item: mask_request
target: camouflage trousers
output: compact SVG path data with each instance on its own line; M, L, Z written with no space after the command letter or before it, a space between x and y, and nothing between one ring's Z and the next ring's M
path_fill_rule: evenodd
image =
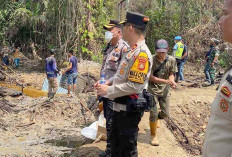
M154 95L154 99L156 103L156 105L155 106L151 108L150 113L150 122L156 122L158 118L161 119L163 119L169 116L169 98L170 96L168 95L161 97ZM161 110L162 111L158 112L158 108L157 105L159 104Z
M214 82L216 78L216 66L214 65L215 66L210 66L210 70L209 71L211 83L215 83Z
M48 82L49 86L48 93L49 95L53 93L54 94L55 94L58 88L58 82L56 77L50 77L49 79L48 77Z

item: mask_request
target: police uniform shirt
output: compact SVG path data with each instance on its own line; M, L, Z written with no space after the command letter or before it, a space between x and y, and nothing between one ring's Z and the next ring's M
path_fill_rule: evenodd
M208 124L204 146L203 156L206 157L231 157L232 153L232 65L227 71L223 77L221 82L216 96L212 104L210 118Z
M120 39L117 44L116 46L110 46L107 50L105 55L104 55L102 68L101 73L105 75L105 79L111 81L109 82L113 82L113 79L116 72L119 66L120 62L124 55L128 52L129 46L124 40Z
M166 63L165 64L162 69L161 68L159 72L157 72L156 77L167 80L172 72L174 75L177 71L177 67L176 60L174 57L167 55L168 59ZM167 84L155 83L150 81L149 84L149 91L157 96L163 96L164 92L164 90L166 90L168 91L170 87L171 86ZM160 65L163 62L161 62L157 59L156 54L153 59L153 63L151 75L153 75L153 72L157 69L158 69Z
M134 94L142 93L143 89L145 89L148 83L149 78L150 76L152 64L152 56L150 51L145 43L145 40L144 40L131 47L131 49L123 59L120 64L114 79L113 85L108 87L107 95L112 100L116 98L129 95ZM114 102L113 110L116 111L126 111L126 105L119 104Z

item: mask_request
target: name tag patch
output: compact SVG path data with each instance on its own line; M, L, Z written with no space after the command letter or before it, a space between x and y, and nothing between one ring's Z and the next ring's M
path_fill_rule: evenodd
M140 83L144 83L144 82L146 78L147 74L137 71L130 70L132 71L129 72L129 76L128 79L134 82Z

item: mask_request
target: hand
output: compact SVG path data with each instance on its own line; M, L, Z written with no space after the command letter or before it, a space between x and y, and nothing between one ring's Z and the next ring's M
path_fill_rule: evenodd
M97 87L100 83L98 80L94 85L94 87Z
M172 85L172 82L170 80L166 80L166 84Z
M177 83L174 81L170 81L172 82L171 87L171 88L176 89L177 87Z
M63 76L65 74L65 70L63 70L61 72Z
M97 95L104 96L102 95L107 95L108 85L102 84L98 84L96 87L97 91Z
M110 86L108 85L112 84L108 81L110 80L106 80L105 86L106 85Z

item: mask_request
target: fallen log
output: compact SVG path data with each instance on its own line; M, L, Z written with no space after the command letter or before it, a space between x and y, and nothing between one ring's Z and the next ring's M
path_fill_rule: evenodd
M94 115L92 111L86 106L88 105L86 105L78 98L76 98L84 108L88 111L93 115Z

